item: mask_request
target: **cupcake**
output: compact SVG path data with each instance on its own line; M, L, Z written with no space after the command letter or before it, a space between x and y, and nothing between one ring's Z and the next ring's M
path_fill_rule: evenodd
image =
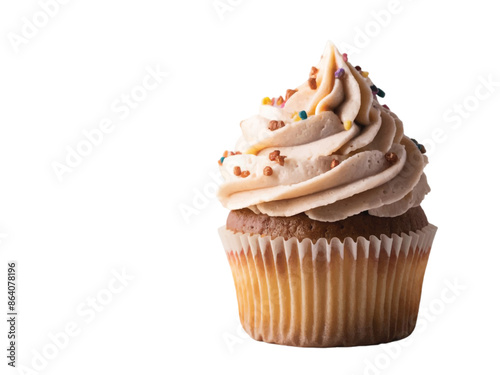
M425 269L437 227L429 223L420 204L430 189L423 171L427 161L424 147L405 135L402 122L389 108L377 100L386 94L374 85L365 71L349 62L347 56L328 43L319 63L312 67L306 82L277 98L263 98L259 114L241 122L242 135L232 152L226 151L218 163L225 182L219 188L218 199L230 212L225 225L218 230L233 274L241 323L246 332L256 340L286 345L322 347L368 345L388 342L406 337L412 332L416 324Z

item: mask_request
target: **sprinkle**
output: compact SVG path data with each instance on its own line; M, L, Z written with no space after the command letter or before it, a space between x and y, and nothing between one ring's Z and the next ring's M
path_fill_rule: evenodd
M317 84L316 79L311 77L312 78L309 78L308 82L309 86L312 90L316 90L317 88Z
M294 89L296 90L288 89L286 92L285 101L288 101L289 98L299 90Z
M383 107L389 110L391 109L386 105L384 103Z
M376 94L380 97L383 98L384 98L386 94L385 93L382 89L379 88Z
M395 164L398 160L398 156L394 152L390 152L385 154L385 159L391 164Z
M307 115L306 111L302 110L304 111L300 111L298 115L299 115L299 117L303 120L307 119Z
M222 163L220 159L219 158L218 163L221 167Z
M411 137L411 141L413 141L413 142L418 148L421 153L424 154L426 153L426 149L424 145L419 143L418 141L412 138Z
M346 71L342 68L338 69L335 73L335 77L338 78L342 78L344 76L345 72Z
M225 157L223 157L225 156L221 157L219 161L220 161L220 165L222 165L223 161L224 163Z
M352 121L348 120L344 122L344 127L346 131L350 130L352 126Z
M282 155L278 156L277 155L277 160L280 165L280 166L284 166L284 164L286 156L280 156Z
M271 120L269 123L268 128L269 130L274 131L281 128L285 126L285 124L283 121Z
M273 170L270 166L266 166L263 171L263 174L266 176L271 176L273 174Z
M317 73L318 73L318 69L317 68L313 66L311 69L309 77L311 77L315 78Z
M301 119L299 115L297 114L299 113L295 113L293 119L295 122L300 121Z
M239 176L241 175L241 168L239 166L235 166L233 169L233 171L234 175Z
M343 55L342 53L343 61L346 62L348 61L348 57L347 53L344 53Z
M240 176L243 178L245 178L249 176L250 174L250 172L246 170L247 171L242 171Z
M359 66L357 66L354 68L358 71L361 71L363 69Z
M369 75L369 73L365 71L362 71L361 74L364 78L367 78Z
M281 96L277 99L276 103L278 106L282 105L284 102L283 97Z
M270 105L274 106L276 100L277 99L273 97L271 101Z
M225 158L236 155L241 155L241 152L239 151L229 151L225 150L223 154L223 158Z
M373 85L369 87L371 88L369 89L371 89L373 93L377 93L378 91L378 90L377 86Z
M271 103L271 99L268 97L266 97L262 99L262 104L265 105L269 105Z
M332 169L338 166L340 163L337 159L333 159L330 166L331 168Z
M269 158L272 162L273 161L280 155L280 151L278 150L276 150L272 152L269 154Z

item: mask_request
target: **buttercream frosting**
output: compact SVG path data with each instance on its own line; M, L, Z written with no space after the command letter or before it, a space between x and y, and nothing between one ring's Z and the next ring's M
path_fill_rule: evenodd
M424 197L430 190L423 170L427 162L427 156L423 155L418 144L405 135L402 122L391 110L379 103L374 91L375 87L366 73L351 65L332 43L328 43L319 62L311 71L309 80L299 86L289 98L261 105L259 113L240 123L242 135L235 146L235 152L220 161L220 170L225 182L219 187L218 198L225 207L232 210L246 208L272 216L291 216L303 212L312 219L331 222L341 220L364 211L375 216L397 216L420 204ZM271 121L279 121L282 127L274 128L269 125ZM281 162L275 156L279 150Z

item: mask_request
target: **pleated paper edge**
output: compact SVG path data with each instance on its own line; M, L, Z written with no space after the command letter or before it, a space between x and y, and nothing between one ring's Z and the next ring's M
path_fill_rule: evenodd
M429 224L422 229L399 235L393 233L390 237L384 234L379 237L373 235L368 238L359 237L355 240L349 236L342 241L336 237L329 241L325 238L320 238L314 243L309 239L299 240L295 238L286 239L281 237L262 236L258 234L253 234L234 232L223 226L219 228L219 234L224 248L227 253L244 251L246 255L250 250L255 257L259 250L263 252L272 249L274 260L280 252L285 252L286 258L289 259L292 249L298 249L301 260L308 251L312 250L313 261L319 254L325 252L326 258L330 262L332 253L337 254L344 260L345 252L350 252L353 258L357 260L358 252L366 259L370 254L378 259L382 250L389 256L394 252L397 257L402 251L406 256L411 251L429 252L437 230L436 226Z

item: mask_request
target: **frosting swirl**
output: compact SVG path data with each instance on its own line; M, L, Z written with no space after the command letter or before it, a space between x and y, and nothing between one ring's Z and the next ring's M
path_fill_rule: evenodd
M291 96L279 106L275 103L262 105L259 114L241 122L242 135L236 146L237 153L225 158L220 164L220 170L225 181L219 189L218 196L223 206L232 210L246 208L273 216L290 216L303 212L312 219L323 221L338 221L367 210L374 216L397 216L420 204L424 197L430 190L423 170L428 161L415 142L404 135L402 121L385 106L380 105L373 91L375 87L366 73L352 66L333 44L328 43L318 66L312 68L309 80L297 88ZM281 126L269 126L272 121Z

